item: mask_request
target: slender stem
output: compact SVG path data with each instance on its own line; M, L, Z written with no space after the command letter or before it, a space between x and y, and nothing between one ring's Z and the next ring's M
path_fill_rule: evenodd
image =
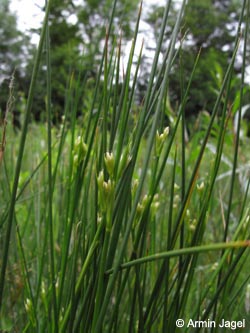
M136 259L120 265L119 270L127 269L132 267L150 262L170 258L199 253L212 251L216 251L224 249L228 249L243 248L250 247L250 240L245 240L247 241L239 241L224 243L211 244L202 246L196 246L188 248L184 248L158 253L145 257ZM106 271L106 274L113 274L114 270L113 268Z
M46 9L45 16L40 39L37 52L33 69L26 109L22 132L20 142L18 153L15 173L11 195L8 218L7 221L7 229L5 237L5 242L3 252L3 257L1 270L0 281L0 311L2 304L6 270L8 257L11 234L12 227L14 215L17 191L22 162L23 158L28 126L30 118L36 82L42 53L49 13L51 1L49 0Z
M51 124L52 120L51 97L51 70L50 47L50 40L49 25L47 25L46 34L46 48L47 80L47 129L48 151L48 219L49 233L50 255L50 272L51 276L52 296L53 307L54 319L54 332L57 333L58 331L58 311L57 306L56 285L55 266L54 243L54 236L53 213L53 187L52 164L52 143Z

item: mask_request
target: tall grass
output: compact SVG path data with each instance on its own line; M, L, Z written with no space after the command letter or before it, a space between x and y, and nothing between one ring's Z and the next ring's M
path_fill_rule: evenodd
M15 332L178 332L177 319L185 320L184 332L193 331L187 325L189 319L202 321L247 320L242 332L249 332L249 271L247 264L249 257L249 167L242 157L247 151L240 138L245 61L248 32L249 1L243 2L235 49L211 115L199 115L204 124L188 143L185 137L185 107L192 85L192 79L202 53L198 54L187 88L183 87L182 99L176 113L171 115L168 127L164 125L170 73L172 66L181 54L181 48L175 48L186 4L183 0L172 34L168 49L161 63L160 58L164 33L168 23L171 0L166 6L148 83L142 105L136 107L136 92L143 45L134 71L133 66L141 11L140 7L132 45L124 77L120 77L122 50L119 36L113 43L110 35L116 6L114 2L105 36L105 45L94 90L88 92L89 103L80 120L76 117L82 80L81 73L70 75L64 118L60 129L52 128L51 123L53 111L51 89L49 30L48 26L49 0L37 54L21 136L13 138L9 127L6 133L6 141L1 170L1 192L3 199L1 206L1 252L0 302L1 306L0 330ZM29 124L36 79L44 42L47 50L47 125ZM243 45L242 86L238 102L238 125L235 132L231 119L234 115L228 107L233 71L239 44ZM219 332L218 328L210 327L206 332ZM196 327L194 331L206 331L201 327Z

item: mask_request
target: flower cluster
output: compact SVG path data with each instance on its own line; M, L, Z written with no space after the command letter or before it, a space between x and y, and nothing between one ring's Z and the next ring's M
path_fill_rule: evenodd
M115 188L114 183L115 182L110 179L106 180L105 182L103 169L99 174L97 178L98 191L100 207L103 214L105 214L107 221L107 229L111 230L112 215L114 203L114 199Z
M73 157L74 165L77 166L83 161L86 155L87 149L87 145L84 141L82 137L83 136L78 136L75 141L73 152Z
M169 134L169 129L170 131L169 127L166 127L161 134L160 134L158 130L157 129L156 136L155 146L156 152L156 156L158 156L160 155L165 141Z

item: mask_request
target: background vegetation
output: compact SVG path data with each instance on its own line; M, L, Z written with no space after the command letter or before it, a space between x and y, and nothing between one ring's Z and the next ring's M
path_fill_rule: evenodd
M183 84L187 85L197 54L201 51L200 60L193 79L192 90L189 94L189 98L185 112L187 118L191 119L204 109L211 113L230 58L233 53L235 37L237 33L237 26L243 0L203 1L192 0L187 2L187 6L178 37L178 42L182 41L182 54L178 61L173 65L171 72L171 82L169 86L169 97L171 104L174 108L178 107L181 99L180 76L180 68L183 68ZM84 7L75 1L55 1L51 4L50 19L50 39L53 50L51 54L52 73L53 113L54 123L60 122L65 102L65 90L68 86L69 78L72 72L80 73L85 84L82 93L82 104L88 91L92 89L97 76L104 42L105 30L109 17L112 1L85 1ZM32 70L35 47L29 42L30 36L17 30L16 18L9 10L9 0L3 0L1 4L1 21L2 31L0 43L1 47L1 92L0 100L1 112L4 112L8 94L8 82L15 69L15 97L18 102L27 99ZM152 62L152 52L155 48L155 42L158 38L164 8L159 5L155 5L142 11L142 21L148 24L143 32L145 40L145 51L142 56L136 94L138 104L143 99L148 81ZM109 37L111 42L122 34L122 55L127 51L125 47L133 36L133 31L137 13L138 0L118 2L113 25ZM37 107L32 110L34 120L44 119L45 109L46 65L45 53L43 53L36 89L37 93L33 100ZM171 1L168 23L164 35L160 55L164 55L168 45L179 7L175 1ZM240 86L239 74L241 69L241 56L242 50L239 51L234 67L232 96L230 102L232 103ZM14 110L16 124L20 123L20 103L16 103ZM245 89L244 102L246 105L249 98L249 89ZM248 55L245 60L247 68L249 64ZM82 114L80 107L77 113ZM150 38L149 44L146 38Z
M0 230L1 267L0 284L0 330L11 332L178 332L177 318L199 320L247 320L242 332L249 332L250 290L248 262L249 258L249 168L248 105L249 87L246 82L250 1L183 1L181 5L169 1L164 8L153 7L144 19L151 25L155 36L154 56L150 62L144 49L150 46L139 42L139 23L144 10L136 1L86 1L84 6L77 6L74 2L48 1L38 50L31 47L28 37L17 31L15 17L8 10L8 1L2 2L1 71ZM127 63L123 62L125 46L132 40ZM195 332L220 332L219 328L195 328ZM66 18L74 14L78 23L70 24ZM21 128L11 127L12 121ZM184 326L184 332L193 331Z

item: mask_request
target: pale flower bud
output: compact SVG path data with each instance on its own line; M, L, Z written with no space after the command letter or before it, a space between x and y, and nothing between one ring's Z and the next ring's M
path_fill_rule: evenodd
M115 161L113 153L106 152L104 157L104 161L108 172L110 176L113 176L114 171Z
M159 156L162 150L163 146L164 143L166 139L169 134L169 127L166 127L161 134L160 134L158 130L157 129L156 136L156 140L155 144L156 148L156 155Z
M30 312L32 308L32 303L30 299L28 297L25 302L25 308L27 312Z
M179 190L180 188L180 186L176 183L174 183L174 188L175 190Z
M205 186L204 182L199 183L201 184L197 184L197 189L200 193L201 192L203 191Z

